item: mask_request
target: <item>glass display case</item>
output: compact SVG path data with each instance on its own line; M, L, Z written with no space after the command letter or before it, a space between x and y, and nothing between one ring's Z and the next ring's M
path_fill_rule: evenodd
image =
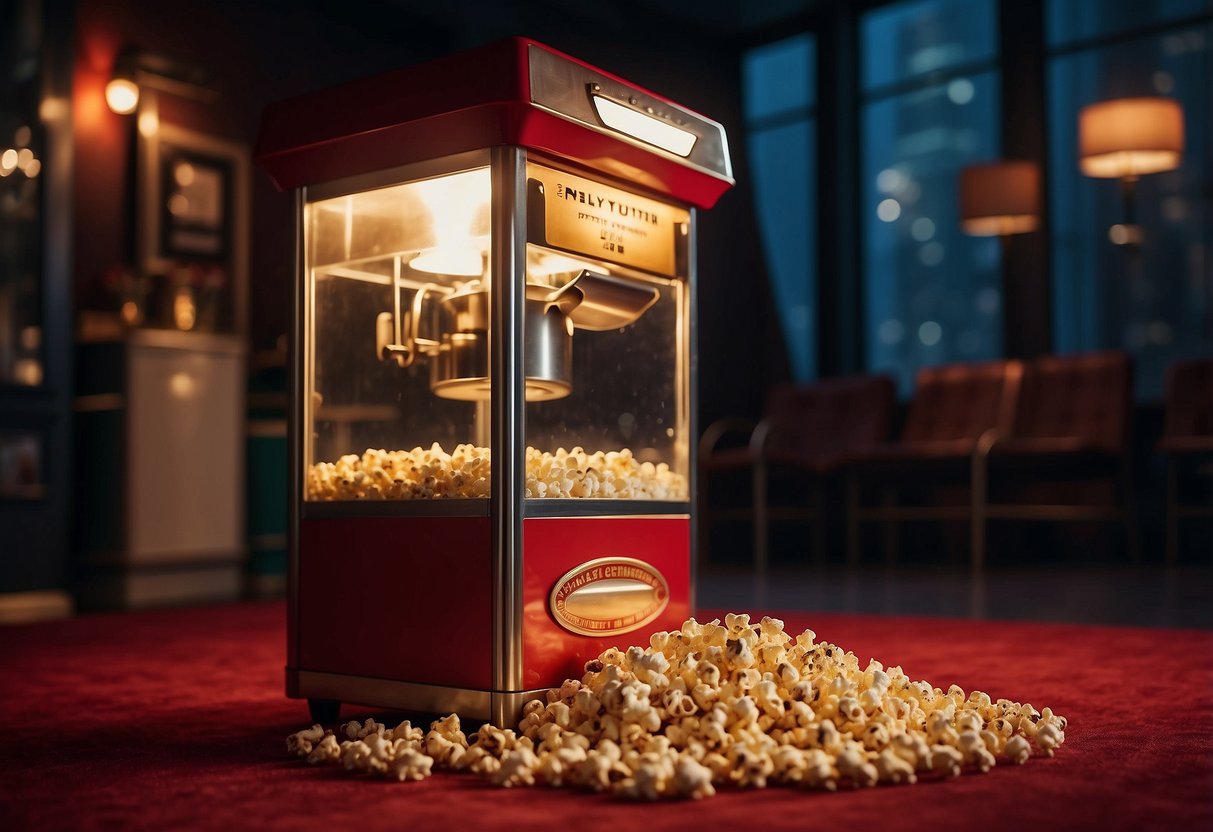
M710 207L732 183L724 134L720 124L531 40L514 39L273 106L263 121L257 160L281 187L296 189L298 271L294 304L288 695L307 699L317 720L333 717L342 702L460 714L506 725L528 699L570 676L622 634L677 627L691 611L692 446L695 210ZM418 626L445 634L459 649L406 635Z
M306 394L305 500L488 499L492 481L489 431L491 283L489 256L490 171L483 167L310 202L305 219L311 343ZM523 360L526 437L524 481L526 499L620 499L678 501L688 500L688 263L689 211L533 163L527 164L528 223L523 310Z

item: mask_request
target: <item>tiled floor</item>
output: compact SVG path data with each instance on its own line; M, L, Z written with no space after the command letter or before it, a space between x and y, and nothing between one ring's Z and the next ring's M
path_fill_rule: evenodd
M707 566L699 569L696 602L702 608L736 610L809 610L894 615L925 615L995 619L1021 619L1063 622L1213 629L1213 567L1195 566L1177 568L1088 565L1080 567L1041 566L1013 569L989 569L981 578L973 578L967 568L882 567L872 566L851 570L840 567L775 567L765 580L758 580L751 569L741 566Z

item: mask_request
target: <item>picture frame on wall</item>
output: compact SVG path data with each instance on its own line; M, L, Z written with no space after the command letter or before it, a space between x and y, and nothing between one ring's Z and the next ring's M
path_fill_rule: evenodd
M191 278L196 292L214 294L216 285L222 286L223 299L207 298L208 305L222 309L220 330L243 332L247 329L247 279L250 215L250 154L246 145L162 121L154 95L141 98L138 119L136 224L137 268L143 275L162 276L171 283L174 275L203 275Z
M159 212L159 254L167 258L224 261L230 259L232 252L232 225L234 176L232 159L161 141L160 146L159 192L156 199Z

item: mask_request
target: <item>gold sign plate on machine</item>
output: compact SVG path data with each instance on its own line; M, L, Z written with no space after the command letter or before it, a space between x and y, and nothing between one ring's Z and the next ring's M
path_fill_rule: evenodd
M590 180L530 163L527 169L529 191L542 194L545 219L543 233L547 239L531 241L671 277L676 276L677 235L685 234L689 218L689 211Z
M668 584L659 570L644 561L623 557L603 557L580 564L567 572L556 583L549 597L549 608L556 622L565 629L578 634L593 636L608 636L626 633L644 626L655 619L664 611L670 600Z

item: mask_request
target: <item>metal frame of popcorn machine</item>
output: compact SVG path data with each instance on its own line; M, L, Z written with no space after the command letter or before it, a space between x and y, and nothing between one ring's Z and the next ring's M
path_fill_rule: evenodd
M273 105L264 117L256 160L282 189L294 189L296 221L290 428L290 553L287 694L308 700L316 719L335 719L341 702L428 712L456 710L467 718L509 723L536 693L582 673L583 664L621 637L677 627L690 612L692 593L695 211L710 207L733 184L724 128L685 108L534 41L515 39Z

